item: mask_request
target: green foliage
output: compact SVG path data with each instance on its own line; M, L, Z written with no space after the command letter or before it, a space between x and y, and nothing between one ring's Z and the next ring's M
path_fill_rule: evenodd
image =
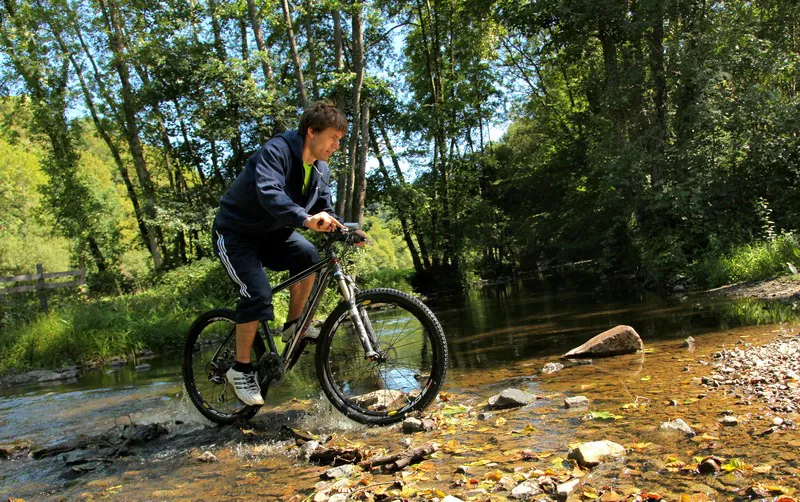
M787 262L796 267L800 266L800 258L798 258L798 238L793 234L783 234L772 240L752 243L741 246L721 256L716 254L704 257L691 265L688 269L689 277L697 286L710 288L741 281L755 281L774 277L789 272Z

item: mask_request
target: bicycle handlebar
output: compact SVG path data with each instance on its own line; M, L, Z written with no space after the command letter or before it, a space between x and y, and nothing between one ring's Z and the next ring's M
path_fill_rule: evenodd
M333 242L343 242L352 245L368 241L364 236L356 231L360 229L360 225L356 222L343 222L344 228L338 226L337 229L332 232L329 238L329 244Z

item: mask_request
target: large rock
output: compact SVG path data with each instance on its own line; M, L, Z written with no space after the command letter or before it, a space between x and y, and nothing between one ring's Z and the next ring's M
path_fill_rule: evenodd
M594 337L582 345L571 350L562 356L562 358L603 357L618 355L623 354L636 353L644 348L643 343L639 335L632 327L621 325L608 330Z
M538 397L534 394L528 393L518 389L507 389L496 395L489 398L488 403L490 409L501 409L519 407L533 403Z
M608 459L612 459L624 455L625 449L623 446L608 440L598 441L584 443L576 447L569 453L568 458L576 460L581 466L588 467L593 467Z

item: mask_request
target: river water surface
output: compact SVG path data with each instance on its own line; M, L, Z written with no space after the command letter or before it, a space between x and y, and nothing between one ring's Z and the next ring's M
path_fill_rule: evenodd
M768 427L775 416L762 405L740 403L720 392L710 392L691 379L708 374L709 354L726 344L764 343L796 331L797 311L793 305L703 297L665 298L627 288L583 288L578 284L556 287L540 280L489 286L463 297L439 297L427 302L441 322L448 339L451 361L444 392L449 401L432 407L460 406L471 413L448 415L437 430L411 437L413 446L431 440L447 446L432 459L417 467L412 485L461 497L480 486L493 470L510 473L535 470L558 474L571 443L609 438L629 448L625 459L593 470L582 478L587 490L610 488L623 495L654 491L669 500L688 495L717 500L744 498L748 485L770 483L790 490L800 488L797 452L800 440L794 428L761 439L750 432ZM281 426L336 436L337 440L374 450L399 451L405 435L396 428L365 428L344 418L324 401L314 375L312 354L307 355L277 389L271 389L266 406L247 427L216 428L204 420L183 397L179 355L153 358L149 371L135 372L132 367L87 373L75 382L0 389L0 444L19 443L34 449L84 437L96 437L123 424L163 423L170 434L120 455L111 462L70 465L59 455L36 460L24 451L0 462L0 500L15 497L37 500L114 498L123 500L212 499L303 499L314 494L322 468L297 459L293 442L281 435ZM644 341L647 353L611 358L549 374L539 373L545 364L604 330L619 324L633 325ZM527 409L499 412L483 423L476 419L488 397L510 386L545 396ZM741 459L749 468L702 477L679 471L677 465L711 454L726 459ZM616 414L617 420L586 420L585 414L563 409L563 398L572 395L589 396L593 410ZM657 425L680 416L697 430L700 440L661 436ZM742 417L738 428L720 428L717 414L724 410ZM455 467L471 462L476 464L466 483ZM198 464L196 457L204 451L214 452L219 462ZM680 345L687 336L695 337L697 349L691 353ZM372 482L391 485L392 475L376 475Z

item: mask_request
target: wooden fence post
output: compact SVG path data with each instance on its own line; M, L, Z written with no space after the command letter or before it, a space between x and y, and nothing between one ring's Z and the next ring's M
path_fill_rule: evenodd
M40 305L43 311L46 312L48 311L48 306L45 288L45 280L44 273L43 264L39 263L36 266L38 277L38 286L37 288L39 293Z

